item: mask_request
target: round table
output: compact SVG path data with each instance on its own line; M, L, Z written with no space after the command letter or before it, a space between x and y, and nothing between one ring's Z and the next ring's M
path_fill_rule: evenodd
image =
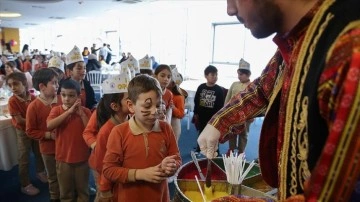
M18 155L17 149L17 145L16 132L11 122L11 117L7 108L8 103L6 98L6 100L0 100L0 170L2 170L7 171L12 169L12 167L18 164L17 153Z

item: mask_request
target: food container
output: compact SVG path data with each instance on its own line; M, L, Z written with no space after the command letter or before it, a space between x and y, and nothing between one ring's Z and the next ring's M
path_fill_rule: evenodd
M201 194L200 193L199 188L195 179L195 174L199 180L199 182L204 192L205 182L199 178L200 176L196 167L193 161L190 161L179 168L176 174L176 177L174 181L175 187L176 187L173 202L184 202L197 201L202 202ZM268 200L276 200L276 196L272 196L265 193L269 192L273 192L273 188L266 184L263 180L260 173L260 169L258 165L255 165L248 174L244 180L239 190L241 194L245 196L262 198ZM219 195L220 199L224 194L229 195L230 191L232 187L227 181L222 158L213 158L212 161L212 177L211 175L212 183L212 190L214 194L214 197ZM198 160L198 162L203 174L206 175L207 163L207 159L203 158Z

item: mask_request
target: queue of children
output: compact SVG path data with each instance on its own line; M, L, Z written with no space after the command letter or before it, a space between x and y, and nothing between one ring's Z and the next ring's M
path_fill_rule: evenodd
M89 82L85 79L86 71L84 60L80 50L76 46L67 54L66 63L66 73L64 69L64 62L58 57L51 58L47 68L42 68L35 72L32 79L33 86L40 93L36 98L28 93L26 78L23 73L15 72L6 77L6 82L14 94L9 103L10 112L17 131L19 148L22 152L23 159L19 157L19 165L23 165L19 171L22 192L29 195L36 195L40 191L29 182L28 169L28 158L31 146L39 148L33 148L37 161L38 178L49 183L50 201L89 201L89 172L93 173L97 187L96 201L170 201L168 182L182 164L178 145L178 141L181 134L181 120L184 116L185 95L183 90L179 87L183 79L177 69L165 64L159 64L153 73L151 66L151 61L148 56L142 59L139 73L135 76L123 70L121 74L105 80L102 85L103 95L98 104L95 98L95 94ZM205 68L204 74L207 82L199 86L195 98L194 120L200 131L206 124L208 118L223 106L225 97L224 88L216 84L217 78L217 68L211 65ZM125 66L135 64L123 62Z

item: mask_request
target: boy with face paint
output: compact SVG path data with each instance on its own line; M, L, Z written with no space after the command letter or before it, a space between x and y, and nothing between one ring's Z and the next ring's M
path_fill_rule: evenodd
M158 119L158 110L161 104L161 88L159 82L155 79L147 75L138 75L131 80L128 87L128 94L129 98L127 102L129 110L133 115L130 120L114 127L108 139L107 148L103 163L103 175L110 180L118 184L118 201L170 201L167 178L174 175L181 164L181 160L174 133L170 125L166 122Z

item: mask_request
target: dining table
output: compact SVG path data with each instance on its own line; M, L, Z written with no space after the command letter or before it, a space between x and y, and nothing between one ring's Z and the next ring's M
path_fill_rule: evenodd
M7 171L11 170L14 166L18 164L18 157L16 132L11 122L11 117L8 110L8 99L1 98L0 103L0 170Z

